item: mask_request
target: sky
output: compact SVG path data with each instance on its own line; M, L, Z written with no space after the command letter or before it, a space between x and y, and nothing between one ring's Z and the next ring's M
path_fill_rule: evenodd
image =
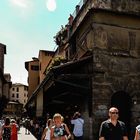
M0 43L6 45L6 53L4 57L4 73L10 73L12 83L21 83L27 85L28 85L27 81L28 73L26 69L25 68L25 62L27 61L31 61L33 56L34 57L38 57L39 50L51 50L51 51L55 50L57 46L56 45L53 38L56 34L61 28L61 25L65 26L68 22L69 15L73 13L75 9L75 6L81 1L79 0L0 0Z

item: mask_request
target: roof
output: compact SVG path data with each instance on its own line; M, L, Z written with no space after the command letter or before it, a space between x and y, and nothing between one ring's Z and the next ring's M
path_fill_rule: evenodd
M27 85L20 83L13 83L12 86L26 86L29 87Z
M0 42L0 47L4 47L4 54L6 54L6 45L5 45L1 43Z
M75 66L79 67L78 66L83 64L84 63L85 63L91 59L92 57L93 56L89 56L87 57L82 58L79 60L77 60L66 63L65 64L53 67L47 74L46 76L40 85L38 85L38 86L35 91L34 91L32 96L28 99L28 101L26 105L36 96L37 96L37 93L38 95L40 89L46 84L48 84L46 83L50 80L52 80L52 82L50 86L54 83L54 79L52 79L54 75L57 75L55 74L59 75L59 74L64 72L65 71L69 70L71 71L70 69L75 67L73 66Z

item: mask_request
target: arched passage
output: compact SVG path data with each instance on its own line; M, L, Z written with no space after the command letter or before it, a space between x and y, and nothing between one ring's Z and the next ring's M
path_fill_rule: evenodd
M128 93L127 93L123 91L119 91L115 93L114 93L111 99L111 106L117 107L119 110L119 120L123 121L126 125L128 131L128 135L130 135L130 133L131 129L130 131L131 126L130 128L131 113L131 104L132 100Z

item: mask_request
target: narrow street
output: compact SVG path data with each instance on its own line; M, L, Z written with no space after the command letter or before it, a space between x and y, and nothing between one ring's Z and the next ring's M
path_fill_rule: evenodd
M25 128L23 127L21 127L19 132L18 133L18 140L37 140L31 133L29 134L25 134Z

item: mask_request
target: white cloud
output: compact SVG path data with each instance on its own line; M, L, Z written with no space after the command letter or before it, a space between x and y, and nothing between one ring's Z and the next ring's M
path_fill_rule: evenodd
M14 9L18 15L20 15L22 17L26 18L27 16L28 14L28 16L33 12L34 6L34 0L9 0L10 4L12 7L13 9L14 7Z
M56 7L56 1L54 0L47 0L46 2L46 6L49 11L55 11Z
M30 0L10 0L11 3L16 6L23 8L27 8L32 6L32 1Z

